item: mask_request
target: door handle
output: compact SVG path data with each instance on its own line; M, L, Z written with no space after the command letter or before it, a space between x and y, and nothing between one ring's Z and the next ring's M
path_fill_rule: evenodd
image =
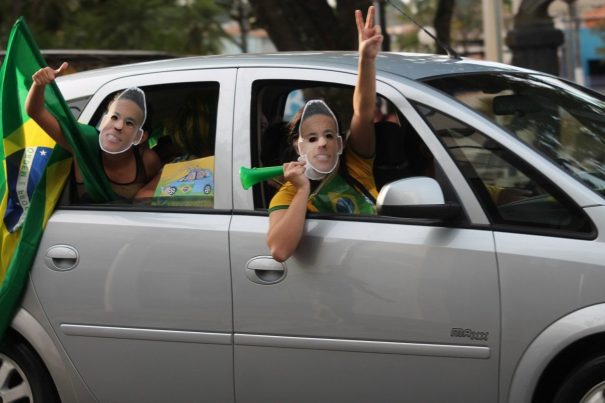
M248 279L258 284L268 285L280 282L285 278L287 271L286 265L282 262L278 262L269 256L259 256L251 259L246 263L245 273Z
M54 245L47 249L45 260L47 267L53 270L60 271L67 271L76 267L79 262L79 255L76 249L68 245Z

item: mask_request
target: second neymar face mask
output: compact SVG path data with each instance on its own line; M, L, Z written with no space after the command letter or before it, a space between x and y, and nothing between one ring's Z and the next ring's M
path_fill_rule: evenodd
M343 140L339 133L338 122L334 114L324 101L320 100L310 100L304 106L299 127L299 134L297 144L299 156L299 160L306 162L305 173L308 178L314 180L319 180L334 171L338 164L339 157L343 151Z

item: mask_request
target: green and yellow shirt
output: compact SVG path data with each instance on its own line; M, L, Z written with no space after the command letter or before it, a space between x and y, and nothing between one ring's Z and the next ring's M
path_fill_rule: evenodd
M307 211L312 212L371 215L376 214L375 204L365 194L354 187L341 175L335 171L323 180L317 188L310 194L307 205ZM351 150L345 149L344 158L348 173L375 198L378 194L373 175L373 158L363 158ZM269 212L281 209L287 209L296 193L296 188L292 183L286 182L279 190L272 199L269 208Z

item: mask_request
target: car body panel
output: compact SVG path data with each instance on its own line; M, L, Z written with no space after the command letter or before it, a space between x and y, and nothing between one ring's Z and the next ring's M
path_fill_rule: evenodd
M541 374L551 360L564 349L579 340L597 334L605 334L605 307L602 303L581 309L559 319L545 330L535 339L524 353L513 374L510 389L503 392L502 401L515 402L531 402L532 396Z
M55 213L47 225L32 272L32 279L42 305L58 337L74 364L97 398L103 401L164 401L175 393L164 386L161 378L175 376L181 382L193 382L197 388L180 388L183 400L190 400L201 392L223 401L232 400L231 296L227 234L230 215L173 215L146 213L118 214L114 212L72 211L61 210ZM59 240L75 249L79 255L79 263L71 270L55 270L43 256ZM123 388L104 388L108 381ZM79 229L83 224L88 229L84 234ZM56 298L59 294L70 298ZM134 394L125 394L126 389Z
M476 401L493 401L496 397L497 364L499 353L499 308L498 279L491 232L392 224L307 219L305 235L294 256L287 261L287 273L281 282L271 285L260 285L250 281L244 274L248 260L266 252L264 241L268 218L235 215L231 229L235 341L236 393L244 401L293 400L313 401L321 394L335 401L367 401L369 396L398 396L403 400L451 401L452 397L466 394ZM439 366L440 378L431 380L432 389L416 388L435 367ZM459 328L488 333L487 339L476 340L457 333ZM377 376L368 378L368 374L392 373L392 377ZM316 386L308 389L308 382Z
M511 385L510 390L502 390L502 401L517 402L530 400L541 373L552 358L566 347L587 336L605 332L605 297L602 289L605 273L605 235L601 232L596 240L575 240L507 233L495 233L501 277L502 297L502 345L507 354L502 356L502 385ZM605 223L605 205L584 209L599 229ZM545 320L535 321L536 315Z
M358 56L356 52L287 52L268 54L253 54L218 56L203 56L164 60L111 67L88 72L84 71L73 76L57 80L66 99L78 98L85 94L94 94L99 88L99 84L126 76L135 76L142 73L154 73L168 71L185 71L195 69L211 69L230 68L234 66L259 68L266 67L285 68L307 66L312 69L356 72ZM486 71L520 71L520 69L501 64L465 59L453 59L445 56L398 53L382 53L377 59L377 66L379 70L415 80L447 74Z
M35 292L30 284L21 308L16 313L11 324L12 329L24 338L34 349L43 361L57 388L57 392L62 401L73 402L91 403L96 401L90 391L80 377L63 349L40 307L39 303L35 298ZM35 315L29 312L36 311Z
M485 387L474 389L476 401L493 400L495 372L490 371L490 362L497 361L499 308L496 266L490 232L432 228L424 226L308 220L306 234L294 257L288 260L284 280L272 285L258 285L245 275L249 261L269 254L265 242L267 217L235 216L231 227L232 273L234 288L234 310L236 394L246 401L261 401L273 398L288 401L288 389L295 388L294 395L305 401L315 400L320 392L338 401L364 401L369 396L387 396L394 390L404 399L413 400L419 398L410 386L420 380L410 375L408 385L398 379L368 380L363 357L373 354L380 358L389 353L389 363L405 374L424 366L429 370L436 356L449 356L452 366L443 385L434 390L450 389L452 394L468 389L467 378L457 376L456 365L466 365L480 377ZM249 88L258 80L297 78L296 79L354 85L355 75L304 69L243 69L238 70L238 99L243 100L241 109L235 109L234 174L238 163L249 164L248 138L249 117ZM464 339L459 344L452 334L453 328L476 328L482 323L490 335L489 343L475 342L479 351L488 348L486 355L478 360L474 350L457 350L461 346L470 347ZM468 262L458 261L454 257L463 244L474 246L465 252L467 258L481 263L476 273L453 274L473 266ZM408 107L407 112L417 114L392 87L379 83L378 92ZM236 188L234 205L239 209L250 209L252 205L251 193ZM418 293L419 283L443 277L443 289ZM334 367L325 367L315 360L322 356L299 350L322 350L333 357ZM337 367L348 367L347 388L329 382L339 375L332 370ZM310 372L321 387L317 393L304 387ZM461 311L470 315L458 318L447 308L468 304ZM436 392L430 401L439 401L452 396ZM386 373L377 358L375 373ZM487 302L481 309L471 307L480 300ZM424 248L428 239L437 243ZM272 357L268 363L265 359L265 353ZM455 278L466 279L457 285ZM270 379L272 385L262 383ZM413 263L403 263L410 258Z
M78 371L96 398L102 401L164 401L177 398L188 401L203 393L217 401L233 401L231 294L227 237L230 218L231 200L231 187L224 186L214 189L214 210L205 215L138 213L109 211L59 210L49 219L32 272L33 283L41 284L39 296L55 331ZM234 69L192 72L180 74L183 82L212 81L220 84L217 135L217 158L230 161ZM125 86L170 84L174 81L169 73L122 77L106 83L92 96L79 118L84 122L89 121L100 103L114 91ZM52 239L75 250L79 259L75 268L61 271L54 270L45 257L46 251L58 245ZM214 177L217 181L230 176L230 163L215 168ZM175 395L175 389L164 387L163 378L178 377L180 395ZM53 297L57 291L70 299L58 300ZM126 351L130 358L115 368L111 368L123 359ZM76 229L84 222L90 230L83 232ZM124 387L108 389L103 386L109 383ZM201 255L189 254L189 250L197 250ZM82 302L74 306L72 299Z

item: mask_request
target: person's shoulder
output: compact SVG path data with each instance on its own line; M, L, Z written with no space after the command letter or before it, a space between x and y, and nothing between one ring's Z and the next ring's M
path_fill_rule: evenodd
M146 170L150 176L154 176L160 169L162 164L160 159L157 153L150 149L142 149L141 153L143 162Z
M280 187L280 188L272 198L270 202L269 208L269 212L272 212L276 210L284 209L288 208L296 192L295 186L291 182L287 182Z

